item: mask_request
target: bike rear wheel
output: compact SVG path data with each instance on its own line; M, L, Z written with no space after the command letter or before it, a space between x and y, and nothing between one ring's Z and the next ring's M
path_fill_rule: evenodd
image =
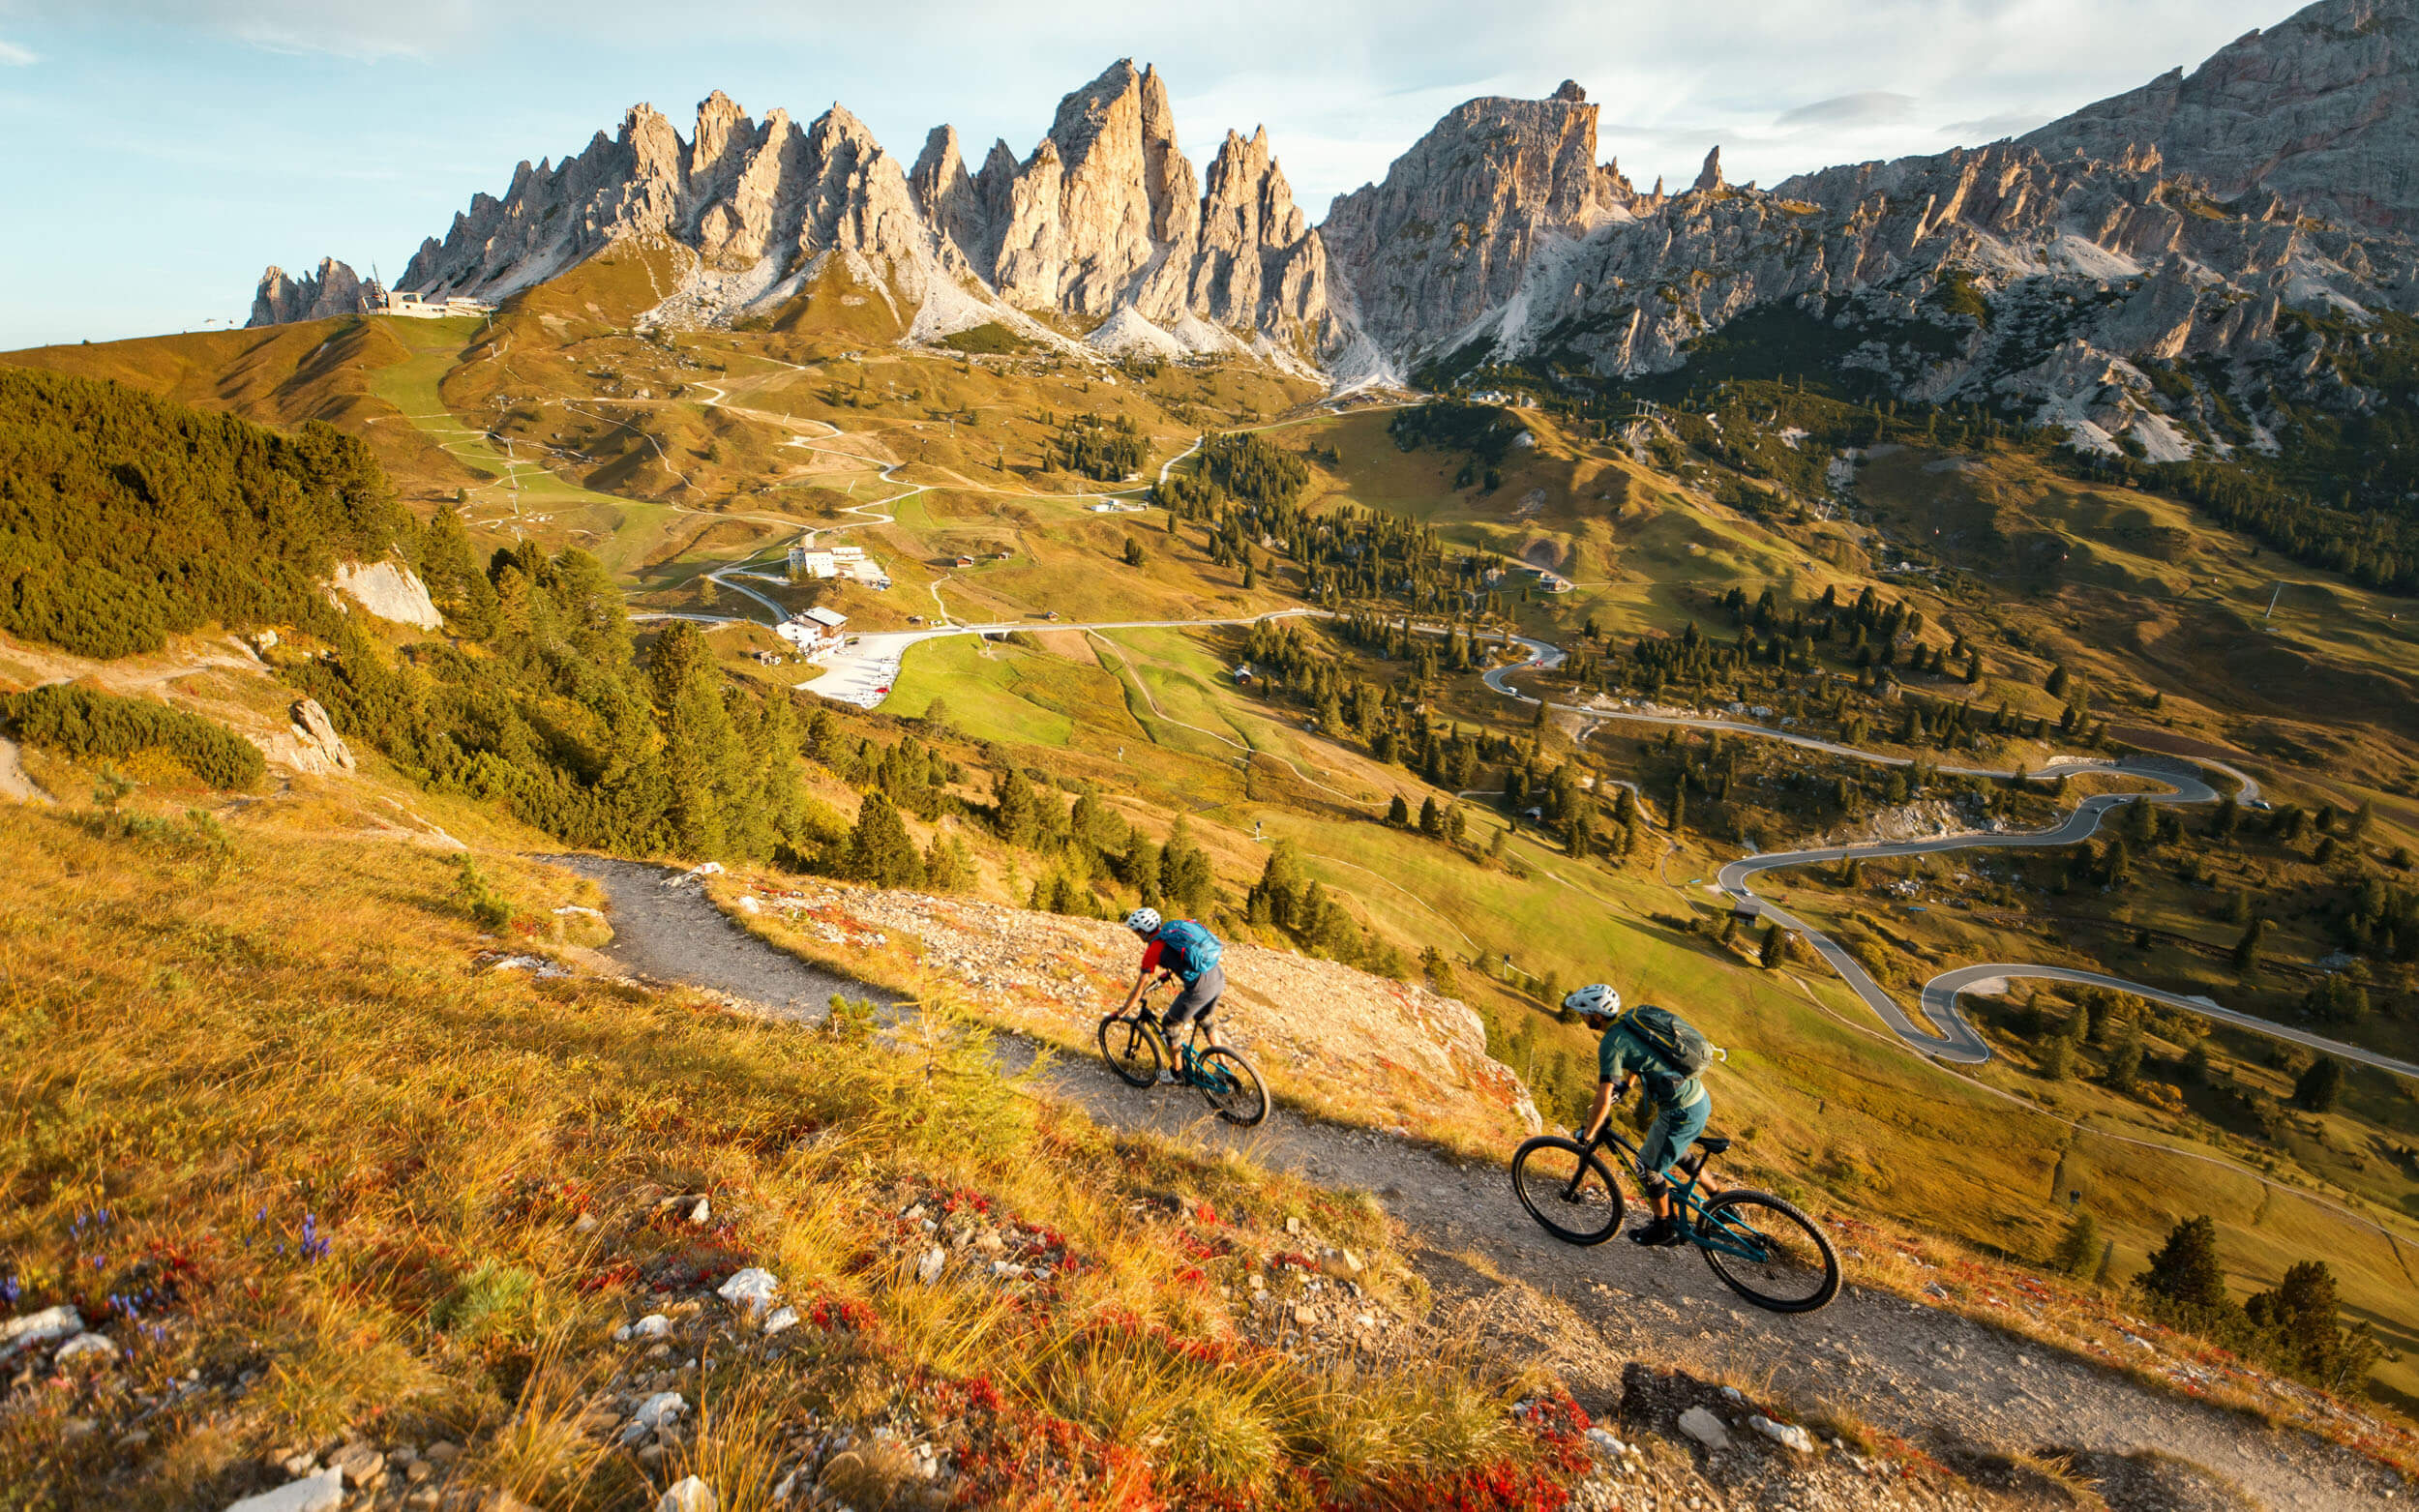
M1705 1260L1725 1285L1754 1305L1779 1313L1806 1313L1819 1309L1837 1297L1841 1282L1839 1262L1830 1239L1814 1222L1789 1202L1765 1193L1742 1189L1724 1193L1706 1202L1694 1228ZM1707 1241L1750 1250L1748 1255L1730 1254Z
M1162 1058L1156 1036L1133 1017L1114 1015L1101 1020L1098 1035L1104 1057L1112 1070L1130 1086L1143 1087L1154 1084L1160 1073Z
M1521 1144L1512 1159L1511 1173L1516 1195L1531 1216L1551 1234L1565 1242L1579 1245L1600 1244L1620 1230L1626 1201L1610 1169L1595 1152L1567 1138L1541 1135Z
M1210 1106L1224 1121L1245 1127L1256 1126L1265 1118L1269 1110L1268 1094L1256 1069L1241 1053L1228 1047L1214 1046L1200 1053L1197 1082Z

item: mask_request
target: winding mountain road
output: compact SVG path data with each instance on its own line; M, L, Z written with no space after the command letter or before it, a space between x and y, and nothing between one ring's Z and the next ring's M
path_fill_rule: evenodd
M1988 1045L1963 1015L1957 998L1978 986L2023 978L2075 982L2121 991L2238 1027L2265 1033L2344 1059L2419 1080L2418 1065L2125 978L2046 964L2008 963L1958 968L1937 974L1923 986L1917 1010L1931 1027L1918 1022L1832 936L1753 892L1750 878L1767 871L1852 859L1882 859L1970 848L2062 846L2079 844L2096 834L2107 812L2132 800L2129 794L2098 794L2085 798L2057 826L2025 834L1988 832L1748 856L1722 866L1717 886L1740 906L1801 934L1893 1032L1912 1048L1952 1063L1980 1064L1992 1056ZM1030 630L1100 631L1230 627L1293 617L1331 617L1331 611L1301 608L1239 617L1068 623L1028 621L973 624L953 621L944 605L940 611L944 623L923 630L867 635L852 638L817 678L796 686L827 698L871 710L885 699L911 646L942 637ZM1603 724L1615 721L1736 734L1872 764L1909 766L1913 760L1739 719L1551 702L1547 706ZM2207 804L2220 795L2186 763L2156 757L2119 762L2068 757L2028 776L2105 771L2146 779L2168 787L2150 801L2162 804ZM881 480L905 488L899 494L848 509L859 521L804 531L802 540L866 523L896 522L888 508L926 489L894 478L898 466L824 444L846 434L826 422L810 421L829 433L816 438L793 431L788 444L879 467ZM1517 672L1552 670L1568 659L1564 649L1531 637L1508 635L1501 641L1521 646L1528 656L1488 668L1481 681L1500 696L1534 704L1540 701L1509 681ZM777 624L789 616L782 606L739 581L745 563L710 571L707 577L766 608ZM2259 785L2250 775L2222 762L2204 762L2237 782L2241 802L2257 803ZM2018 774L2010 770L1940 764L1943 774L2008 780ZM1161 464L1160 481L1203 444L1206 434ZM710 406L730 407L725 390L703 383ZM1420 633L1447 634L1446 626L1418 626Z
M2123 992L2221 1023L2279 1038L2352 1062L2419 1081L2419 1065L2224 1007L2208 998L2177 993L2121 977L2047 964L1998 963L1961 967L1936 974L1921 990L1919 1010L1933 1028L1919 1024L1835 938L1753 892L1749 879L1765 872L1827 862L1890 858L1964 849L2076 845L2094 836L2108 813L2134 800L2135 794L2105 793L2087 796L2058 825L2029 833L1982 832L1743 857L1722 866L1716 883L1734 903L1803 935L1894 1033L1912 1048L1960 1065L1986 1062L1993 1052L1957 1005L1960 993L2017 978L2064 981ZM1911 766L1913 760L1768 726L1728 719L1550 703L1548 707L1596 719L1729 732L1881 765ZM2139 795L2164 806L2216 802L2221 794L2194 773L2194 763L2164 757L2137 757L2120 761L2074 758L2057 762L2031 776L2096 771L2136 777L2167 786L2165 793ZM1530 704L1540 701L1508 682L1515 671L1550 669L1563 662L1565 653L1543 642L1512 637L1532 653L1527 661L1494 667L1482 679L1495 692ZM2259 801L2257 780L2221 761L2198 762L2237 781L2242 802ZM1943 765L1939 772L2006 780L2017 775L2011 770Z

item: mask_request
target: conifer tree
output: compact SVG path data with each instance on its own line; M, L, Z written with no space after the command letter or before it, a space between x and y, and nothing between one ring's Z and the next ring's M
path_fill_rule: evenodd
M1003 843L1020 847L1031 847L1040 833L1041 816L1039 796L1022 771L1012 766L999 785L994 813L994 826Z
M2340 1098L2344 1079L2344 1069L2341 1061L2322 1053L2296 1081L2291 1100L2295 1107L2315 1113L2326 1113L2333 1110Z
M2213 1219L2205 1215L2177 1222L2161 1248L2150 1257L2148 1268L2137 1275L2135 1284L2157 1303L2163 1304L2190 1323L2204 1325L2230 1311Z
M2137 1086L2143 1055L2143 1050L2138 1029L2129 1029L2118 1041L2109 1053L2105 1071L2105 1080L2107 1085L2118 1092L2131 1094Z
M1215 882L1208 855L1193 842L1185 815L1180 814L1171 829L1168 841L1161 853L1161 890L1164 903L1171 903L1185 916L1199 918L1209 913L1215 899Z
M2263 917L2253 917L2232 951L2232 964L2239 976L2255 970L2259 958L2259 951L2268 923Z
M925 886L935 892L947 893L962 890L970 882L972 873L971 859L962 840L955 836L936 835L924 853Z
M886 887L913 887L923 884L925 868L895 807L880 790L867 793L849 840L843 871L849 878Z
M2078 1208L2048 1262L2048 1268L2059 1274L2081 1280L2100 1258L2103 1242L2096 1223L2089 1212Z
M2055 1082L2066 1080L2072 1073L2075 1054L2075 1042L2061 1035L2050 1040L2044 1049L2040 1064L2041 1072L2045 1079Z

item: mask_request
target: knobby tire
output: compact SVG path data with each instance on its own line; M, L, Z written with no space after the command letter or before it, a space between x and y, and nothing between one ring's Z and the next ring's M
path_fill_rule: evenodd
M1620 1230L1626 1201L1610 1168L1591 1149L1561 1136L1540 1136L1524 1142L1515 1153L1510 1170L1517 1197L1533 1218L1554 1237L1574 1245L1599 1245Z
M1134 1018L1113 1015L1101 1021L1098 1035L1104 1058L1115 1074L1130 1086L1147 1087L1156 1083L1162 1065L1162 1058L1156 1037Z
M1256 1126L1266 1118L1269 1105L1265 1086L1254 1066L1239 1052L1225 1046L1212 1046L1200 1054L1199 1083L1207 1100L1222 1120L1243 1127Z
M1724 1285L1753 1304L1777 1313L1797 1314L1816 1311L1836 1298L1841 1284L1840 1264L1830 1239L1814 1222L1789 1202L1771 1194L1737 1188L1707 1201L1696 1226L1699 1235L1724 1236L1723 1229L1713 1221L1719 1214L1753 1231L1772 1251L1761 1262L1701 1245L1705 1260Z

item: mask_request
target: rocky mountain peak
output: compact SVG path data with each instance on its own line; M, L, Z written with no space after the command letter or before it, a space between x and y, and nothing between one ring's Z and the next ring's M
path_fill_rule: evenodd
M1448 112L1390 167L1385 180L1336 198L1320 232L1355 292L1363 328L1381 347L1399 357L1440 343L1511 296L1533 255L1550 240L1582 236L1611 216L1627 215L1627 185L1596 163L1598 109L1573 83L1543 100L1478 98Z
M1198 228L1198 185L1179 148L1163 80L1151 70L1137 71L1129 59L1120 59L1089 84L1061 99L1051 131L1020 172L1009 223L1002 230L995 283L1002 295L1025 308L1061 308L1087 315L1105 315L1122 300L1133 274L1157 258L1161 244L1189 240Z
M2094 104L2020 138L2047 153L2118 161L2131 149L2155 146L2168 168L2199 176L2222 200L2260 188L2345 223L2407 232L2419 229L2419 172L2412 171L2419 133L2419 0L2321 0L2271 28L2248 32L2187 74L2179 68L2136 88Z
M1209 193L1180 147L1165 79L1124 58L1060 101L1051 128L1023 162L1001 141L971 174L957 132L937 126L905 170L857 117L837 103L801 131L776 110L760 126L720 90L702 101L688 139L649 104L633 105L612 137L601 133L556 167L520 165L502 199L477 194L443 240L423 243L401 285L428 293L474 292L494 299L563 271L621 236L663 236L698 249L701 285L674 296L666 318L715 318L789 296L826 255L847 257L851 271L920 305L939 272L953 288L970 276L982 285L974 306L950 293L947 311L916 327L928 334L981 315L980 304L1102 319L1126 307L1181 351L1234 344L1226 330L1258 330L1289 349L1321 350L1341 339L1341 318L1328 306L1325 252L1277 168L1264 131L1223 145Z
M347 264L325 256L314 273L292 279L277 266L267 266L258 284L247 327L254 327L355 313L364 308L365 294L375 286L366 286Z
M1692 191L1699 193L1718 191L1725 187L1720 162L1720 148L1717 145L1708 152L1703 162L1700 172L1692 186Z
M980 190L965 166L956 129L944 125L933 128L908 178L919 209L932 228L941 255L951 266L971 269L988 259L982 241L990 216ZM994 151L1005 151L1003 142Z

